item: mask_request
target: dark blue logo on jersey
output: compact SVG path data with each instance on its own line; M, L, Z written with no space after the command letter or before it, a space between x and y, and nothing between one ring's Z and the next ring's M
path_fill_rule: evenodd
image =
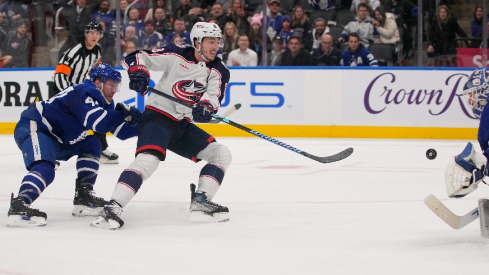
M178 82L173 86L172 91L175 97L190 103L195 103L199 101L202 95L205 91L206 90L206 86L194 80L183 80Z

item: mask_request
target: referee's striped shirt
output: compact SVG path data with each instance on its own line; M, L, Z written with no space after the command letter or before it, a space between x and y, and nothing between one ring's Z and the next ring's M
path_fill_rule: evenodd
M91 51L85 47L85 43L81 42L72 48L66 51L61 58L56 68L54 79L55 86L60 91L70 86L82 83L86 78L90 70L101 61L101 48L97 43Z

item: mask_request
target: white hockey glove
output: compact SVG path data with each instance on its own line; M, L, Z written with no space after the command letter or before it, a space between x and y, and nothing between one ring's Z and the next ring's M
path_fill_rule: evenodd
M485 164L485 157L480 153L475 152L472 143L469 142L461 154L457 155L448 164L445 171L445 178L448 196L451 198L460 198L472 192L477 189L479 183L483 181L485 169L484 162Z

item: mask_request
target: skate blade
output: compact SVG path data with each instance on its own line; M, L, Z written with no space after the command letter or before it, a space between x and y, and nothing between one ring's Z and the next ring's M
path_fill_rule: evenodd
M190 221L193 223L203 223L224 222L228 222L229 220L229 214L227 213L215 213L214 215L210 215L205 213L201 211L191 211L190 214Z
M72 212L72 215L78 217L92 216L96 217L100 215L102 210L103 210L103 207L90 207L83 205L75 205Z
M90 226L97 228L107 229L111 230L115 230L121 228L121 226L117 221L110 219L108 220L110 221L106 221L104 217L100 216L97 219L91 222Z
M119 164L119 160L118 159L114 160L110 160L104 157L101 157L100 159L100 163L105 164Z
M12 215L8 217L6 224L7 227L26 227L45 226L46 224L46 219L42 217L31 217L16 215Z

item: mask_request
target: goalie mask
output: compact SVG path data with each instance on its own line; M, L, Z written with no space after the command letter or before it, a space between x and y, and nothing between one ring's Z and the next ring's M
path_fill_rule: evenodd
M464 86L463 94L465 98L467 103L471 108L475 117L478 119L480 119L483 110L487 103L489 90L489 74L484 67L483 69L476 69L469 77L467 81Z

